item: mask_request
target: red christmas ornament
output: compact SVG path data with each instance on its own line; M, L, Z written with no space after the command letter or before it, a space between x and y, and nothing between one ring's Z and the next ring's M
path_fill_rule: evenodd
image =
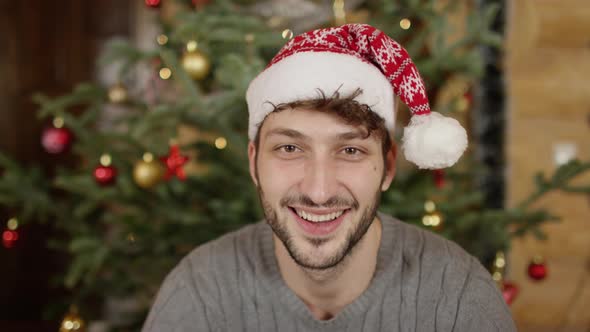
M504 281L502 284L502 294L504 299L508 305L511 305L514 300L518 294L519 290L516 284L512 283L508 281Z
M433 171L433 175L435 184L438 189L443 188L446 182L445 175L445 173L443 169L438 169Z
M68 151L71 146L73 135L70 130L64 127L59 127L53 126L45 129L42 134L41 139L41 143L45 150L49 153L54 154L58 154L63 153Z
M103 155L100 159L100 165L95 168L94 172L94 176L95 180L99 185L104 186L109 185L114 183L116 179L117 172L116 168L111 165L111 157L108 155Z
M169 154L166 156L160 157L160 160L166 165L167 169L164 179L169 180L172 176L176 176L180 180L186 180L186 175L182 167L187 162L189 158L185 156L180 154L179 146L175 144L170 146Z
M94 173L94 177L97 183L104 186L114 183L117 174L116 170L117 169L112 166L104 166L100 165L95 168Z
M147 7L154 8L159 8L161 4L161 0L145 0L145 3Z
M539 281L545 279L548 273L546 264L544 260L541 256L535 256L531 262L528 267L528 274L530 278L536 281Z
M2 240L4 247L9 249L14 247L18 238L18 232L11 230L5 230L2 235Z

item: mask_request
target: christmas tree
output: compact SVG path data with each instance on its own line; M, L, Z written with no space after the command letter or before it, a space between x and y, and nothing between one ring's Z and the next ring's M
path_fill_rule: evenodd
M70 260L61 282L72 292L70 302L76 304L86 319L106 319L113 329L139 326L165 274L194 247L262 218L256 192L249 178L247 152L247 108L244 97L248 84L283 44L294 35L310 28L353 22L367 22L399 40L410 53L425 80L434 109L469 124L475 88L485 69L479 45L500 46L501 36L489 29L497 13L497 6L478 7L455 1L442 2L417 0L391 1L335 1L328 5L306 2L253 3L249 1L144 1L155 12L167 8L167 15L160 15L161 32L147 51L124 41L113 42L100 61L117 66L119 80L108 87L82 82L69 95L53 98L38 94L39 117L49 122L40 139L47 152L73 160L49 175L36 168L24 168L0 153L0 166L5 170L0 178L0 203L16 213L3 236L5 247L17 239L16 221L37 220L51 222L68 237L66 242L50 238L49 246L68 253ZM383 195L381 211L429 229L455 241L493 270L498 281L502 281L503 259L501 253L509 249L510 238L532 232L542 238L538 225L559 219L546 211L531 208L533 202L550 190L590 193L590 187L573 187L570 180L590 168L590 163L568 162L550 176L536 175L537 191L514 209L486 207L485 195L478 181L486 170L470 155L450 170L420 171L401 162L392 188ZM80 329L84 324L73 307L61 326L64 331ZM97 298L101 308L91 305ZM118 308L118 315L108 313Z

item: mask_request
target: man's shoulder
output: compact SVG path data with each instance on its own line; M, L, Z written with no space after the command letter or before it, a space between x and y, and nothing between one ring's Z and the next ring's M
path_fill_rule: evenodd
M200 271L205 272L215 269L223 269L224 266L229 266L241 257L251 255L256 249L259 243L261 235L266 224L262 222L256 222L242 227L203 244L194 249L182 259L179 265L185 265L193 274Z
M216 319L223 316L222 306L228 306L223 300L239 298L240 286L249 285L254 281L253 273L247 273L254 270L251 256L256 252L257 242L264 230L264 224L260 223L250 224L197 247L188 254L169 272L161 286L144 329L151 330L163 330L158 327L167 324L180 324L181 321L195 324L195 328L207 325L214 326ZM214 317L210 320L197 319L198 317Z
M484 330L516 331L509 311L497 287L490 274L477 259L455 243L435 233L401 221L385 215L381 215L385 227L394 232L393 240L398 242L395 247L401 251L401 266L399 270L404 281L404 289L411 291L405 294L419 294L417 301L422 309L429 313L435 310L441 321L437 321L442 331L447 324L451 330L453 325L458 330L472 331L476 325ZM428 303L437 303L436 308L429 307Z
M400 242L404 264L409 265L419 264L425 267L440 268L455 270L459 273L470 273L473 269L478 270L479 261L457 244L433 232L405 222L385 214L381 214L383 221L389 223L389 227L395 226L395 239Z
M259 249L260 237L264 232L265 223L257 222L225 234L215 239L198 246L185 256L181 260L169 273L165 279L162 288L170 290L175 289L182 289L190 294L195 298L206 299L213 299L219 297L220 292L227 291L229 286L238 284L238 277L241 281L252 282L256 261L255 256Z

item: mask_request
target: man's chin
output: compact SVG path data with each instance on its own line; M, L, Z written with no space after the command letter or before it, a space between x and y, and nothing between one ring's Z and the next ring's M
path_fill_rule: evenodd
M331 268L339 264L346 254L346 245L342 243L345 239L340 239L336 236L319 238L306 236L300 230L297 232L290 232L288 237L276 235L281 241L292 259L299 266L306 269L319 270L323 270Z
M335 255L326 255L322 257L317 257L311 258L310 256L304 257L294 258L295 263L296 263L301 267L306 269L315 270L325 270L333 268L340 264L344 258L342 255L337 254Z

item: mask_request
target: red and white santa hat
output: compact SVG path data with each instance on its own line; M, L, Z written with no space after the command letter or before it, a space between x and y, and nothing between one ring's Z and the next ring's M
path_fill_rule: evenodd
M406 159L416 164L419 168L436 169L452 166L460 158L467 146L467 135L457 120L442 115L436 112L431 112L423 81L416 67L403 47L384 33L367 24L349 24L339 27L319 29L304 33L290 40L272 60L265 70L258 75L250 84L246 95L249 111L249 139L254 139L260 125L268 114L274 110L274 105L315 98L320 88L328 97L338 90L341 95L348 95L359 88L363 91L356 99L359 103L368 105L371 110L382 117L388 130L393 133L396 112L394 94L398 96L409 108L412 114L409 125L404 129L402 148Z

